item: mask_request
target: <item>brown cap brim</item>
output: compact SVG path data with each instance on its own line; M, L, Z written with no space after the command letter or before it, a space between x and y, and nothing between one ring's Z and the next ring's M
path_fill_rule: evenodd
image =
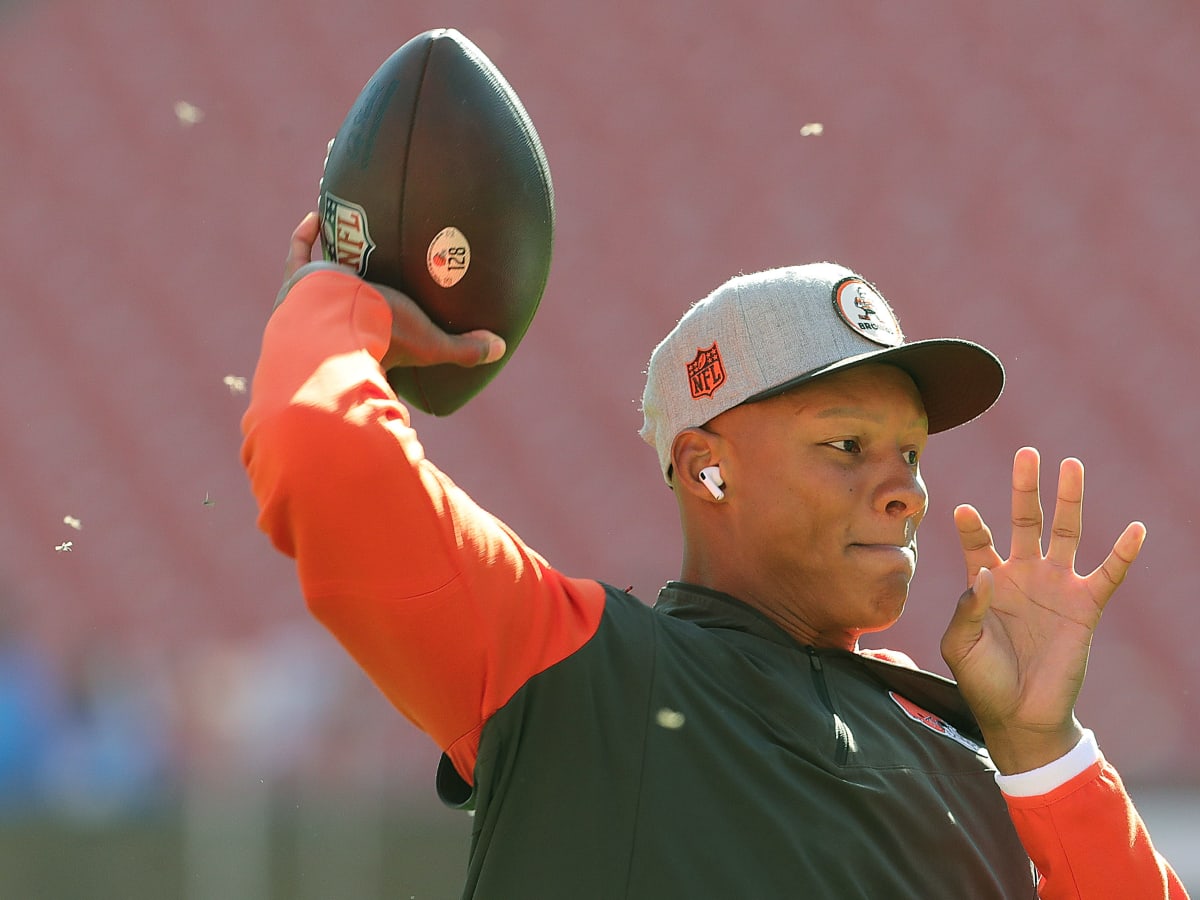
M853 356L809 372L746 399L747 403L769 398L824 375L871 363L882 363L898 367L912 378L922 398L928 420L930 434L948 430L975 419L993 405L1002 393L1005 380L1003 365L993 353L980 345L966 340L948 338L923 340Z

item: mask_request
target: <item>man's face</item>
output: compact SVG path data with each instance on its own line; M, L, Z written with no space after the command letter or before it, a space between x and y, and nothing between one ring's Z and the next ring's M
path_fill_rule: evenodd
M870 364L819 378L770 400L741 405L713 419L708 429L728 439L720 467L727 484L731 549L744 565L756 567L750 582L757 597L742 597L774 617L785 616L796 634L812 635L812 644L851 647L859 634L888 627L901 615L916 562L915 532L927 509L927 494L917 466L929 432L920 394L906 372L888 365Z

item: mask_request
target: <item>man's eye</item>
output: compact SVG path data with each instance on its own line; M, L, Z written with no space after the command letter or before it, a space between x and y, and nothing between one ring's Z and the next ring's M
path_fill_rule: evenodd
M903 453L908 464L914 466L918 463L919 453L917 450L909 450Z
M828 445L847 453L859 453L861 448L858 441L854 439L844 439L828 442Z

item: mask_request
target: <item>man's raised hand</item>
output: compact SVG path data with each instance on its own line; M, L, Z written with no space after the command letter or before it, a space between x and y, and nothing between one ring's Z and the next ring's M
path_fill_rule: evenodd
M1013 465L1012 536L1009 557L1004 560L995 549L992 533L974 507L962 504L953 513L964 555L970 588L962 595L941 643L942 653L983 731L993 760L1003 773L1027 771L1059 758L1077 742L1081 732L1073 707L1083 682L1092 636L1104 609L1140 550L1147 530L1139 521L1127 526L1101 565L1085 577L1075 572L1075 558L1081 535L1084 471L1079 459L1065 459L1060 467L1057 497L1046 551L1042 549L1043 518L1039 487L1040 458L1036 450L1026 447L1017 452Z
M393 320L391 344L380 364L385 371L396 367L425 366L448 363L468 367L494 362L502 358L506 349L504 340L493 332L478 330L456 335L447 333L435 325L421 309L406 295L388 286L371 283L371 287L383 296L391 308ZM313 250L320 233L320 220L316 212L310 212L301 221L291 235L288 254L284 266L284 280L276 298L276 306L283 302L291 288L302 278L313 271L331 269L354 275L353 270L332 262L312 261Z

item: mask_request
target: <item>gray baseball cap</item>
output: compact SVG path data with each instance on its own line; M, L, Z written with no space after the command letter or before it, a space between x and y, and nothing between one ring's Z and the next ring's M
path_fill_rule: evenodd
M644 422L640 434L657 452L662 472L670 484L671 450L675 437L685 428L702 425L734 406L771 397L821 375L870 362L889 363L910 374L922 398L932 435L971 421L992 406L1004 388L1004 369L997 356L977 343L951 338L906 342L896 315L878 290L857 273L827 261L736 276L693 305L651 355L642 404Z

